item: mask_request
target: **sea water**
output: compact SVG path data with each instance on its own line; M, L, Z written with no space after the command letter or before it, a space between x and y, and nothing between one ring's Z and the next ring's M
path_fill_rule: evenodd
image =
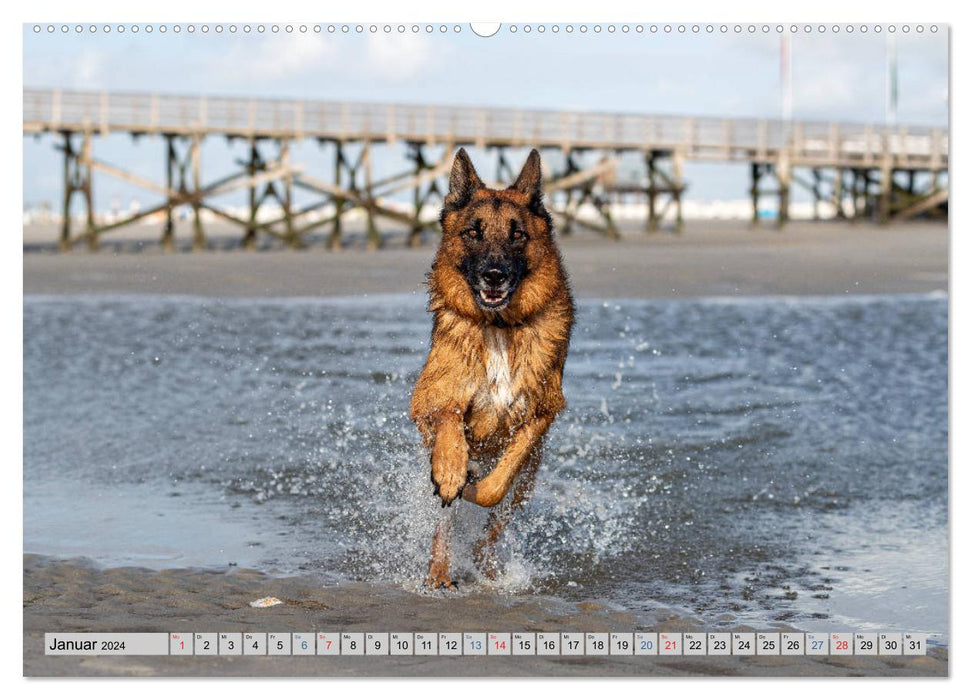
M904 629L946 635L948 628L948 456L947 297L921 296L708 299L676 301L580 300L563 386L569 404L549 435L533 499L515 518L500 546L504 569L497 582L478 576L468 554L486 519L482 509L464 502L444 511L432 495L427 458L407 414L410 391L428 351L431 319L417 295L328 300L226 299L152 296L26 297L24 304L24 551L62 557L86 556L102 565L256 567L275 573L307 572L325 582L368 581L419 590L435 523L446 516L455 519L455 574L461 589L603 601L636 611L660 605L685 610L713 628L783 622L804 629Z

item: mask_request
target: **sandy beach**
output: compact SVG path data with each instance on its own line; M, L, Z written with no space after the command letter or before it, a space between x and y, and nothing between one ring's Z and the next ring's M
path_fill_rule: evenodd
M680 676L948 676L948 647L932 646L925 657L649 657L507 658L389 657L370 659L341 657L207 658L132 657L53 657L42 654L45 631L220 632L224 631L301 632L330 629L337 631L715 631L683 609L662 607L636 614L597 598L575 603L534 595L522 599L478 588L455 595L423 595L389 584L344 583L326 586L312 576L277 576L243 568L199 569L101 568L97 561L51 559L25 553L23 578L24 674L28 676ZM917 223L882 227L864 224L794 222L781 232L769 226L754 231L746 223L688 223L684 234L628 232L624 240L612 244L584 233L560 243L578 299L672 299L715 297L918 294L948 290L948 230L944 224ZM140 250L108 245L95 254L80 247L68 255L35 248L31 243L23 257L24 295L187 295L209 297L336 297L410 293L423 296L422 280L434 253L434 245L409 250L398 243L376 253L354 247L335 253L318 246L304 251L262 251L218 250L164 254L154 245ZM250 608L249 601L275 595L286 604L266 609ZM725 620L725 631L756 631ZM25 243L40 241L37 231L25 233ZM770 631L797 630L779 621Z
M30 676L407 676L469 677L510 676L947 676L947 651L933 646L925 657L593 657L563 658L535 657L388 657L372 658L332 657L56 657L43 655L44 631L118 632L231 631L465 631L570 631L599 632L644 630L703 631L703 624L680 611L658 609L651 618L639 618L596 601L574 604L533 599L526 604L495 594L418 595L397 587L350 584L323 587L309 578L273 578L252 570L152 570L129 568L100 570L83 561L50 561L27 555L24 560L24 674ZM251 609L249 602L271 594L286 603L266 609ZM732 628L736 631L756 631L749 628ZM792 628L781 626L772 631L784 631Z
M576 296L583 298L673 298L723 296L915 293L947 289L948 233L945 224L917 223L881 227L868 224L793 222L781 232L769 225L754 230L745 222L688 222L682 235L663 232L648 236L637 229L626 231L624 239L614 244L585 233L561 239L561 247ZM24 255L24 294L179 294L233 297L304 297L423 292L422 282L435 250L431 242L419 249L404 248L396 238L385 250L369 252L358 246L334 253L318 246L302 251L275 250L252 252L233 250L164 254L153 244L138 252L109 245L107 237L103 250L93 254L80 246L70 254L28 251ZM36 241L40 232L29 232L25 240ZM46 231L42 240L53 241L53 232ZM238 231L222 229L224 236Z

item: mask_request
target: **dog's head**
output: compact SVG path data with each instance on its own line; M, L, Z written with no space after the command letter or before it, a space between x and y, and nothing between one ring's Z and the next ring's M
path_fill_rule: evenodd
M455 156L441 218L443 237L432 275L432 283L451 305L468 314L498 315L506 319L531 313L539 300L549 293L550 279L538 279L559 271L559 256L552 238L552 222L542 200L540 154L532 150L514 185L499 190L487 188L477 174L465 150L461 148Z

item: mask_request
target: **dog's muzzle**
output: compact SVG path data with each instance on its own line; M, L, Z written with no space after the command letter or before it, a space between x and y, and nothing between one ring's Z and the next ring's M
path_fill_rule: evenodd
M477 302L481 307L491 310L498 310L506 306L513 291L514 287L508 271L498 266L491 266L478 276L478 282L475 286L476 298Z

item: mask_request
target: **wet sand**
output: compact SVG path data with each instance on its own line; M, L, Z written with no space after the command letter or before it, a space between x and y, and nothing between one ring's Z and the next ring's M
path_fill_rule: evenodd
M646 236L640 229L627 230L623 240L614 244L587 233L561 239L561 247L576 295L582 298L673 298L720 296L918 293L948 289L948 231L945 224L917 223L881 227L870 224L793 222L781 232L769 226L754 230L745 222L689 222L682 236L664 232ZM26 250L23 263L24 294L118 293L125 294L177 294L238 297L303 297L424 292L422 284L435 250L431 242L419 249L409 249L392 240L384 251L368 252L359 246L334 253L319 246L302 251L274 250L251 252L232 250L163 254L155 244L136 252L129 247L109 245L107 237L103 250L93 254L80 246L70 254ZM236 231L223 229L223 237Z
M482 632L543 631L703 631L700 621L673 610L659 609L641 618L596 601L573 604L533 596L526 602L490 593L419 595L398 587L355 584L324 586L307 577L273 578L251 570L152 570L132 568L99 570L82 560L59 561L26 555L24 559L24 675L33 676L412 676L417 677L562 676L761 676L784 677L827 676L947 676L947 649L933 646L925 657L659 657L344 657L59 657L43 655L44 632L167 632L460 631ZM262 609L251 608L249 602L272 594L286 604ZM756 631L742 626L733 631ZM779 625L774 631L793 629Z

